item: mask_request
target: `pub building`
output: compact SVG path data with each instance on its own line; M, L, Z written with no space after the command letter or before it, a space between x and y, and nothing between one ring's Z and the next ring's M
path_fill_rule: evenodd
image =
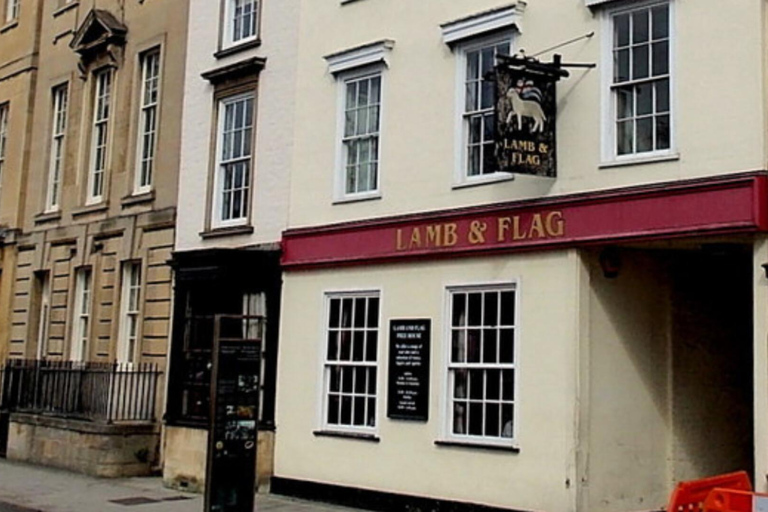
M416 7L371 1L303 3L299 34L298 95L288 225L282 241L283 288L277 382L274 492L391 510L481 510L614 512L663 509L676 482L742 469L748 471L757 490L765 491L768 466L768 190L762 2L714 12L700 2L580 0L573 2L425 2ZM713 27L740 27L739 58L729 44L711 44Z

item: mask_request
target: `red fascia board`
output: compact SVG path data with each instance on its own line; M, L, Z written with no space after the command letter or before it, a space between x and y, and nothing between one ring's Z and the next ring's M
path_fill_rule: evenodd
M429 258L549 249L633 240L675 238L684 236L768 231L768 176L763 172L738 174L725 177L692 180L504 203L289 230L283 236L283 266L288 270L305 268Z

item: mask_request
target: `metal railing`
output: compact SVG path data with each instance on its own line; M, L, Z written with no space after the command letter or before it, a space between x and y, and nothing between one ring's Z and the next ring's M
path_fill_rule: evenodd
M31 413L63 418L70 418L103 423L124 422L153 422L156 418L156 397L161 373L155 364L128 364L35 360L12 360L7 361L0 371L0 408L12 412Z

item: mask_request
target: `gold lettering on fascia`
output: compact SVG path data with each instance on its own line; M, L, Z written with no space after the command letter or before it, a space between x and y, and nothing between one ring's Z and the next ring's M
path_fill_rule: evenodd
M562 211L551 211L547 212L538 212L528 215L499 216L494 220L475 220L470 222L466 233L460 233L456 222L440 223L396 229L396 251L454 247L461 242L461 245L481 246L490 243L504 243L561 238L565 236L566 222ZM492 235L495 228L495 237Z

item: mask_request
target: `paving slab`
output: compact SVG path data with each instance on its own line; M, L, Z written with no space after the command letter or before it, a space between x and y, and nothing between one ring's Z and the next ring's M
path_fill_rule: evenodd
M164 488L159 477L107 479L97 478L56 469L37 466L0 459L0 512L203 512L204 501L202 495L181 492ZM256 512L354 512L358 509L353 509L271 495L259 494L257 498Z

